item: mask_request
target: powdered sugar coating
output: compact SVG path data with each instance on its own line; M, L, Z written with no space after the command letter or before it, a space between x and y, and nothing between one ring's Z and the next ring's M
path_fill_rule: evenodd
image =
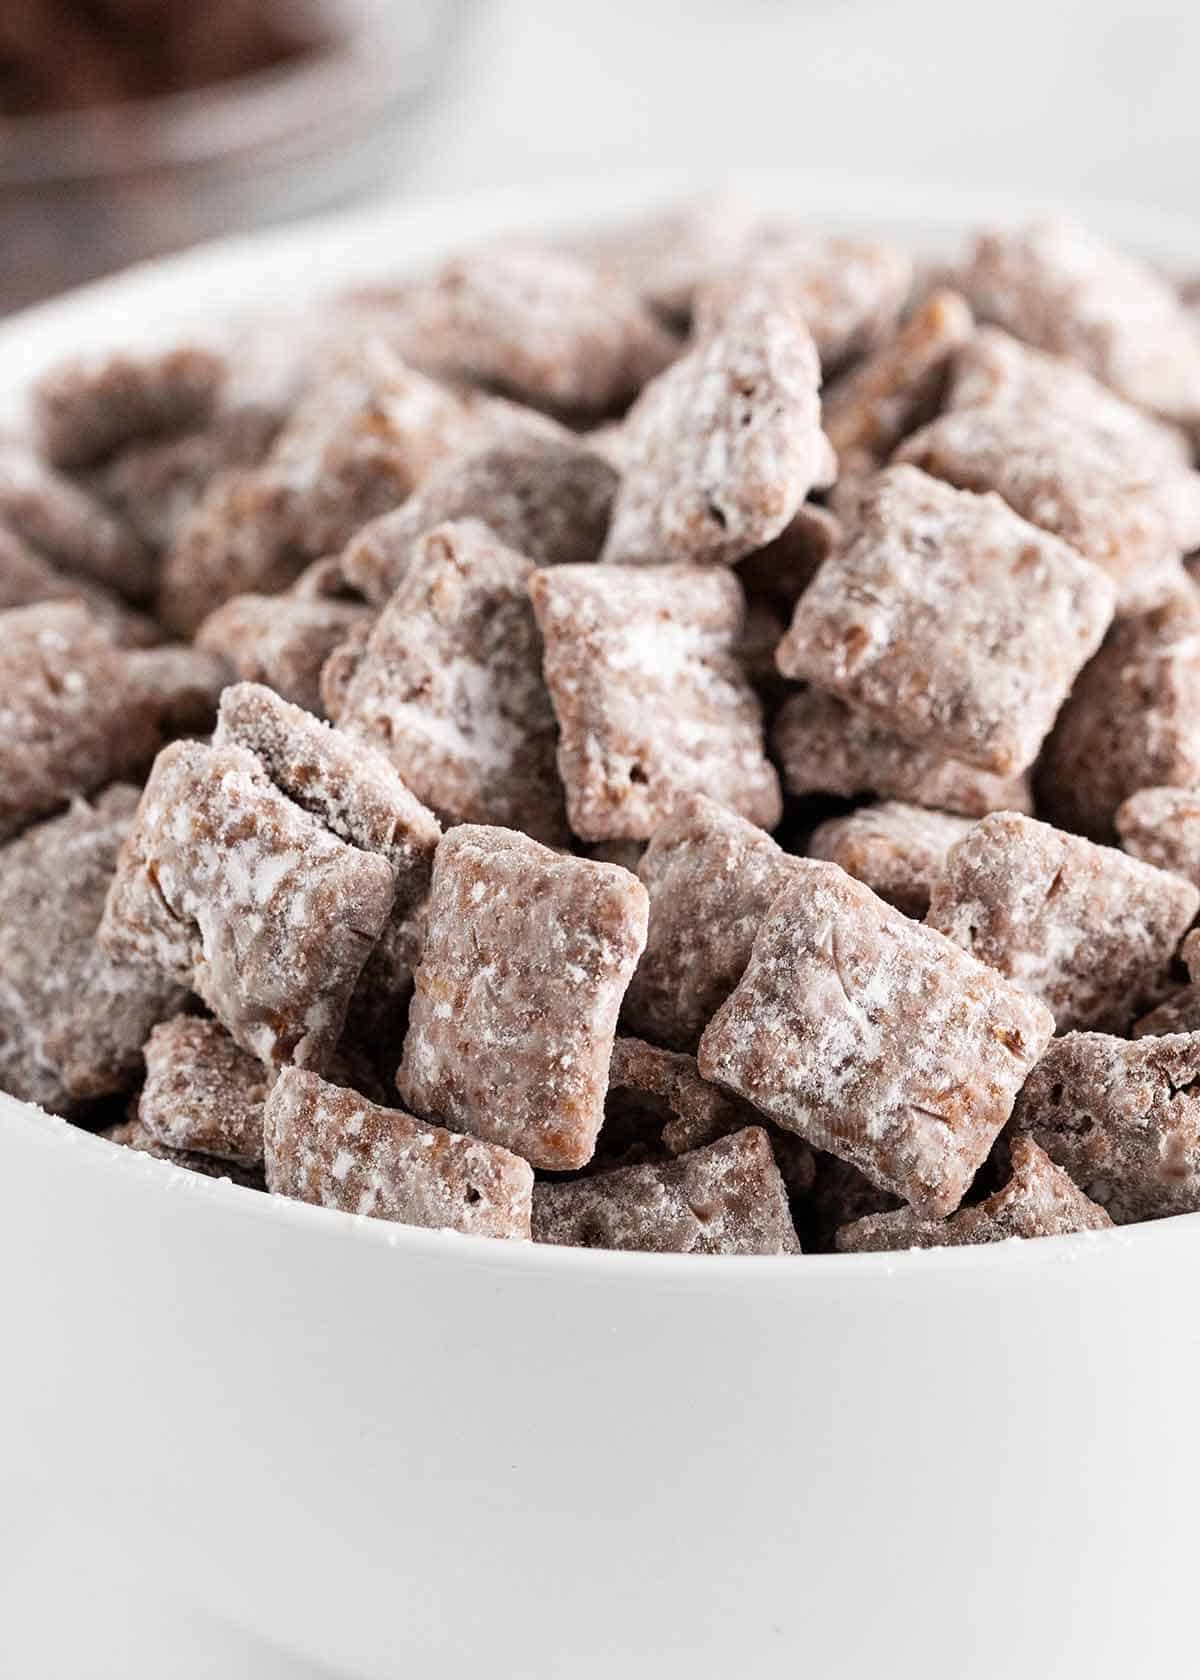
M618 474L599 456L570 441L533 440L456 457L435 469L402 507L369 524L354 537L342 557L346 577L374 603L383 607L405 577L417 540L430 529L449 520L478 519L486 523L500 541L538 565L586 563L596 560L603 544Z
M1047 219L1013 230L981 233L960 281L979 317L997 323L1028 342L1071 358L1134 404L1186 424L1200 416L1200 332L1171 286L1147 265L1109 245L1069 220Z
M856 1253L992 1243L1016 1238L1029 1239L1105 1229L1113 1224L1106 1212L1081 1191L1069 1176L1035 1143L1026 1137L1017 1137L1012 1142L1012 1174L1007 1184L979 1204L963 1208L945 1220L922 1219L909 1209L869 1216L838 1231L836 1245L840 1252Z
M948 851L971 828L971 820L899 802L886 801L819 824L809 839L808 852L811 857L834 862L885 900L912 917L922 918L928 909L931 890L942 873Z
M679 1050L694 1050L708 1021L742 977L761 921L787 877L793 862L763 830L706 796L695 794L681 798L656 830L637 870L650 898L647 943L626 995L622 1018L635 1030L650 1039Z
M1037 773L1038 806L1061 827L1075 829L1101 840L1111 835L1116 810L1126 798L1147 786L1200 787L1200 593L1191 588L1158 608L1115 624L1102 648L1082 672L1049 737Z
M114 591L89 579L63 571L0 524L0 610L33 605L52 600L80 600L116 643L126 646L149 646L162 639L162 630L150 617L126 605Z
M542 646L527 588L533 562L496 541L489 529L474 520L440 525L417 541L405 578L373 628L343 698L337 720L343 731L384 751L409 786L447 823L492 820L496 825L521 829L547 844L565 844L569 838L563 794L556 767L557 725L542 675Z
M851 797L869 794L976 817L994 809L1030 810L1031 798L1027 776L1001 777L948 758L926 746L908 741L829 693L806 686L786 699L774 723L773 744L788 792L798 796L820 793Z
M336 1045L354 984L391 911L395 876L385 858L350 847L273 786L257 758L241 747L181 742L164 749L154 764L110 891L99 938L113 959L151 965L199 994L240 1047L274 1067L293 1059L301 1066L323 1066Z
M0 848L0 1090L55 1112L69 1113L82 1101L126 1090L135 1080L143 1040L155 1022L178 1006L182 993L163 977L110 960L96 944L96 933L121 842L137 806L137 789L117 784L89 804L77 800L68 811Z
M558 758L572 830L585 840L648 837L679 795L700 788L765 828L778 823L781 807L778 779L764 752L760 706L734 655L743 624L744 602L738 581L726 571L680 566L645 568L606 566L558 566L535 573L528 586L545 645L544 672L560 731Z
M1096 649L1113 614L1114 593L1110 580L1067 546L1016 516L999 498L956 491L907 466L880 473L860 510L859 524L850 541L827 560L800 602L776 659L783 675L807 679L875 716L886 728L950 756L1002 775L1019 774L1032 762L1080 668Z
M645 1118L649 1129L673 1156L707 1144L759 1121L754 1110L747 1103L700 1078L694 1056L668 1051L634 1036L617 1037L610 1064L605 1133L601 1134L602 1147L615 1118L625 1118L630 1111Z
M784 1187L765 1130L751 1126L706 1147L682 1155L672 1162L625 1167L572 1182L538 1185L534 1191L533 1240L579 1247L695 1254L799 1254L800 1248L790 1216Z
M1159 1035L1200 1033L1200 985L1192 983L1179 988L1161 1004L1134 1023L1131 1035L1134 1039Z
M33 430L41 452L54 466L77 470L110 458L130 443L203 425L214 412L226 370L223 357L201 346L182 345L163 351L140 354L116 352L70 358L51 367L35 381L31 395Z
M240 1049L217 1022L181 1014L156 1025L144 1047L146 1080L138 1099L138 1119L154 1139L172 1149L198 1152L249 1166L263 1165L263 1107L271 1081L260 1060Z
M0 440L0 519L24 542L68 573L76 573L135 601L146 601L154 592L158 564L134 533L87 491L35 457L25 445L5 437Z
M263 1191L266 1187L260 1168L244 1168L235 1163L212 1156L175 1150L160 1142L136 1119L122 1122L108 1128L100 1134L116 1145L132 1149L139 1153L210 1178L228 1180L242 1187Z
M529 1239L533 1173L527 1163L505 1149L422 1122L399 1110L385 1108L297 1068L282 1070L265 1105L264 1132L268 1188L274 1193L356 1214L417 1226L498 1238Z
M695 294L703 283L745 253L763 223L748 205L726 191L712 193L569 239L567 246L576 256L637 292L665 316L682 321L690 314Z
M1140 790L1124 801L1115 814L1115 827L1125 850L1148 863L1176 874L1200 886L1200 791L1185 788L1153 787Z
M702 340L643 390L626 419L625 463L602 556L608 563L656 565L666 561L731 564L780 535L812 489L829 483L836 474L831 451L820 425L819 362L811 336L798 315L750 300L731 314L723 329Z
M1200 1051L1200 1033L1148 1036L1134 1042L1090 1032L1069 1033L1053 1042L1027 1082L1013 1115L1014 1152L1019 1136L1028 1133L1119 1224L1200 1210Z
M233 597L206 618L196 631L195 645L223 656L240 679L269 686L286 700L317 714L322 710L321 674L326 662L358 626L370 626L376 615L365 604L343 599L305 596L292 591L281 595L244 594Z
M1054 1029L1052 1017L1042 1005L929 928L912 922L832 864L799 859L759 930L745 976L706 1028L697 1057L701 1074L738 1092L779 1124L851 1162L881 1187L902 1195L917 1212L932 1218L954 1211L1007 1119L1017 1092Z
M1052 1011L1059 1032L1077 1028L1124 1032L1137 1015L1165 995L1169 966L1179 941L1200 907L1200 888L1117 851L1011 812L982 818L949 853L943 875L934 888L927 922L1039 999Z
M605 1094L620 1002L646 938L647 897L638 879L618 867L559 855L525 836L498 828L463 825L444 836L435 861L426 937L397 1086L414 1112L514 1149L537 1167L575 1169L590 1160L603 1119Z

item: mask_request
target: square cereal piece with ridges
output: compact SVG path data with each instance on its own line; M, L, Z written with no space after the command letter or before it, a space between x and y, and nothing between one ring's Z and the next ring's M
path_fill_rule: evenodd
M647 896L641 882L621 868L557 854L513 830L465 825L447 833L436 855L425 942L397 1086L412 1111L514 1150L537 1167L554 1170L579 1168L591 1158L600 1128L620 1002L646 938Z
M812 489L829 484L837 471L820 423L819 362L810 333L797 315L751 302L733 313L722 330L701 341L643 390L624 422L624 467L602 556L607 563L657 565L666 562L732 564L780 535Z
M156 1025L144 1047L146 1078L138 1099L137 1118L154 1139L168 1148L213 1156L251 1167L263 1162L263 1109L271 1079L260 1060L239 1048L217 1021L181 1014Z
M670 1253L742 1255L796 1255L801 1251L790 1216L785 1189L765 1130L752 1126L663 1164L646 1164L620 1168L570 1182L539 1184L534 1191L533 1236L536 1242L580 1247Z
M95 941L120 846L136 811L138 796L134 787L114 784L90 804L77 800L68 811L0 848L0 1090L54 1112L70 1113L84 1101L125 1091L136 1081L143 1041L154 1024L180 1006L184 993L161 975L109 959Z
M740 586L728 571L679 566L636 568L605 566L552 567L534 574L528 585L545 645L544 671L559 726L558 766L565 787L571 828L584 840L648 837L679 795L701 788L762 827L774 827L782 813L778 778L765 753L760 705L735 656L746 610Z
M812 857L836 863L887 902L918 920L927 913L931 891L942 873L948 851L970 829L972 820L899 802L886 801L819 824L810 837L807 853Z
M747 972L704 1032L698 1058L701 1075L733 1089L782 1126L848 1161L929 1218L954 1211L1004 1125L1022 1082L1052 1033L1054 1021L1043 1005L927 927L912 922L832 864L798 859L795 874L778 896L757 935Z
M801 797L820 793L849 798L871 794L968 816L980 816L995 809L1031 810L1028 776L1002 777L956 761L887 730L871 717L818 688L806 685L786 699L775 720L772 742L788 793Z
M304 1066L324 1066L336 1045L354 985L391 912L395 875L386 858L351 847L273 785L258 758L241 747L179 742L165 749L155 762L109 893L99 937L113 959L152 965L198 994L241 1047L272 1067L294 1060Z
M531 440L457 456L434 469L403 506L363 527L352 539L341 558L346 575L375 605L383 607L405 578L417 540L429 530L449 520L478 519L487 524L498 540L540 565L590 563L599 557L619 476L605 460L573 441Z
M932 893L928 924L1038 998L1052 1011L1058 1032L1079 1028L1124 1032L1139 1013L1163 997L1168 989L1170 963L1181 938L1200 907L1200 891L1188 882L1119 852L1011 812L984 817L950 850L943 873Z
M326 662L358 627L371 625L376 614L364 602L332 596L301 594L297 586L283 595L243 594L226 601L204 620L196 634L196 646L221 655L240 679L270 687L285 700L318 714L322 711L321 674Z
M529 559L497 541L489 528L474 520L439 525L416 542L406 576L373 627L340 705L337 723L350 736L368 742L391 760L406 782L446 823L491 821L496 826L517 828L550 845L566 845L570 837L557 765L558 726L542 674L542 644L527 586L535 568Z
M1147 786L1200 787L1200 593L1192 588L1163 605L1114 625L1099 652L1082 671L1050 734L1035 776L1039 806L1054 823L1105 840L1112 835L1116 811L1126 798Z
M267 1184L273 1193L345 1212L416 1226L498 1238L529 1239L534 1174L527 1163L506 1149L423 1122L401 1110L385 1108L301 1069L282 1070L266 1101L264 1125Z
M698 794L681 798L655 832L637 868L650 902L647 943L624 1000L623 1018L637 1033L676 1050L694 1050L708 1021L742 977L761 921L787 878L793 862L767 833L712 799Z
M1200 887L1200 790L1172 787L1146 787L1131 795L1117 809L1114 822L1124 850L1143 861L1180 876Z
M30 397L34 437L43 456L60 469L77 470L107 460L131 443L203 426L213 415L226 373L225 358L203 346L182 345L163 351L139 353L119 351L76 357L55 364L35 381Z
M850 541L827 560L802 598L776 659L784 676L809 680L877 718L886 728L996 774L1015 775L1031 764L1079 670L1096 650L1112 616L1115 591L1105 575L1063 543L1017 517L999 498L958 491L903 465L880 473L860 509L860 523Z
M158 561L130 529L89 492L36 458L24 443L0 437L0 520L28 545L67 572L75 573L114 590L129 600L143 602L153 595L157 579Z
M1012 1116L1013 1146L1024 1133L1032 1137L1119 1225L1200 1210L1200 1032L1145 1037L1133 1042L1099 1033L1071 1033L1054 1040L1028 1080Z
M1170 284L1148 266L1065 219L1044 219L1017 229L981 233L959 280L980 319L995 322L1026 342L1071 358L1133 404L1188 425L1200 416L1200 332Z
M1016 1238L1031 1239L1111 1228L1112 1221L1032 1139L1022 1137L1012 1140L1012 1176L1004 1186L979 1204L962 1208L945 1220L922 1219L909 1208L868 1216L839 1230L836 1240L839 1253L885 1252L908 1249L987 1244Z

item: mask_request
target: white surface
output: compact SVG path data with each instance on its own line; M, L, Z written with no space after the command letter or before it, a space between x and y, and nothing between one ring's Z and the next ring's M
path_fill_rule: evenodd
M0 1484L8 1525L0 1568L0 1673L34 1680L48 1648L70 1680L208 1673L276 1680L279 1646L346 1676L459 1680L485 1673L522 1680L727 1680L878 1680L1175 1677L1192 1663L1193 1534L1200 1479L1193 1441L1200 1358L1194 1304L1200 1280L1200 1218L1026 1245L908 1255L722 1261L532 1249L404 1229L271 1200L122 1151L0 1098L0 1286L4 1300ZM45 359L96 337L149 336L199 303L313 283L459 242L488 220L529 220L524 200L490 208L434 206L189 258L97 289L0 328L0 365L13 388ZM916 241L939 240L956 210L783 180L766 196L849 213L864 226L909 223ZM1190 231L1135 217L1112 223L1165 260L1200 256ZM114 1605L154 1605L117 1667L108 1666ZM116 1568L110 1588L81 1589L89 1547ZM48 1631L20 1615L40 1594ZM163 1665L175 1629L179 1666Z

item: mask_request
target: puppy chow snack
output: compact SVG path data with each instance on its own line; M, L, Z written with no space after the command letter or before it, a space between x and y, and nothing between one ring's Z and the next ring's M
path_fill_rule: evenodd
M807 851L811 857L834 862L886 901L914 918L922 918L928 909L931 891L942 873L949 850L972 827L969 819L890 800L821 823L811 835Z
M700 1078L694 1057L666 1050L631 1035L616 1038L609 1069L604 1141L616 1119L627 1132L635 1121L674 1156L750 1125L759 1123L751 1106Z
M201 346L184 346L141 355L117 352L72 358L56 365L36 380L32 394L32 425L40 453L54 466L71 471L89 467L111 458L128 444L200 427L213 416L226 370L223 357Z
M1012 1144L1012 1174L1007 1184L980 1203L962 1208L944 1220L920 1218L910 1208L866 1216L838 1231L836 1245L840 1252L857 1253L991 1243L1016 1238L1035 1238L1106 1229L1113 1223L1103 1208L1090 1199L1052 1159L1028 1137L1016 1137Z
M0 524L0 610L35 605L47 601L76 600L82 602L115 642L124 646L149 646L162 639L162 631L152 618L127 604L113 591L93 580L63 571Z
M1200 986L1193 983L1178 988L1162 1003L1135 1022L1131 1034L1132 1039L1154 1036L1200 1033Z
M802 598L776 658L783 675L808 680L867 712L892 732L998 775L1017 775L1031 764L1079 670L1096 649L1113 613L1113 588L1106 577L1067 546L1015 516L999 498L956 491L909 467L893 467L879 476L860 510L860 522L850 541L827 560Z
M577 1181L539 1184L534 1190L533 1240L570 1246L658 1252L739 1255L799 1254L800 1248L791 1219L784 1186L764 1129L754 1125L662 1165L647 1164L620 1168Z
M746 556L738 565L737 572L751 604L759 603L774 610L785 627L790 620L796 602L811 582L821 564L843 539L841 523L827 508L812 502L804 502L782 533L770 543Z
M1115 814L1114 823L1124 849L1141 860L1180 876L1200 886L1200 790L1172 787L1147 787L1133 794L1120 805Z
M128 1089L135 1082L143 1040L155 1023L178 1007L183 994L165 977L109 958L95 940L120 845L137 809L137 789L115 784L90 803L77 799L67 811L0 847L0 1089L57 1113L71 1113L87 1101Z
M1200 888L1125 854L1014 813L998 813L980 820L951 850L931 897L928 924L1041 1000L1053 1014L1058 1032L1084 1028L1120 1032L1169 990L1169 965L1181 938L1200 908Z
M242 1187L263 1191L266 1187L260 1167L248 1168L220 1157L174 1149L162 1143L137 1119L124 1121L107 1128L100 1134L114 1144L134 1150L138 1154L162 1161L209 1178L228 1180Z
M608 1072L621 1000L646 939L647 895L640 881L619 867L561 855L514 831L465 824L444 836L435 859L425 939L397 1085L406 1105L416 1114L515 1150L536 1167L561 1170L582 1167L591 1157L603 1119Z
M572 235L563 246L579 258L638 293L667 320L682 323L691 315L694 297L701 285L745 253L754 237L761 234L762 219L744 202L729 192L718 191L646 213L634 219L588 233Z
M400 1110L385 1108L300 1068L285 1068L275 1081L264 1108L264 1133L267 1185L272 1192L345 1212L418 1226L507 1239L529 1238L534 1173L527 1162L500 1146L423 1122Z
M980 816L991 810L1031 810L1031 797L1027 776L1002 777L953 760L895 734L822 689L806 686L790 694L776 717L772 738L786 790L796 796L818 794L857 797L869 794L963 815Z
M601 550L618 479L609 462L572 441L531 440L455 457L433 470L403 506L360 529L341 558L346 578L377 606L382 607L404 581L418 538L443 522L473 519L485 522L500 541L540 566L592 562Z
M797 1227L806 1252L830 1252L835 1249L837 1233L844 1227L870 1215L893 1212L905 1207L901 1198L880 1188L849 1162L827 1152L813 1151L813 1182L796 1206Z
M556 766L558 731L542 673L542 645L528 591L533 562L497 541L485 525L468 521L437 526L417 542L405 577L371 631L337 712L340 729L377 747L395 765L409 787L447 823L492 820L495 826L511 826L551 845L569 842L563 791Z
M704 338L644 389L625 420L624 464L602 558L611 564L733 563L780 535L812 489L826 486L836 475L836 465L820 424L820 366L811 335L799 315L752 299L732 311L719 330Z
M1042 1004L929 928L911 922L833 864L801 859L759 928L746 973L704 1031L697 1060L702 1076L736 1091L782 1126L856 1166L881 1187L901 1195L918 1214L931 1218L953 1213L1010 1114L1017 1091L1053 1032L1053 1019Z
M1072 1032L1054 1040L1025 1085L1013 1115L1013 1150L1022 1136L1030 1135L1117 1224L1200 1210L1200 1097L1195 1089L1200 1075L1200 1032L1141 1037L1135 1043L1094 1032Z
M560 732L558 759L572 830L583 839L648 838L679 794L702 789L763 827L773 827L781 815L778 776L765 756L760 706L737 662L734 650L743 625L744 599L736 579L726 571L676 566L640 568L607 566L550 567L531 576L529 590L545 645L544 671Z
M343 594L304 587L305 573L288 592L278 595L243 594L226 601L204 620L196 632L196 645L223 657L239 679L269 686L284 699L319 715L322 709L321 676L326 662L359 627L369 628L376 614L349 591Z
M171 1149L208 1155L251 1167L263 1164L263 1109L271 1079L260 1060L239 1048L217 1022L181 1013L157 1024L144 1045L145 1081L138 1099L137 1120L156 1141Z
M132 530L83 487L57 472L18 440L0 437L0 521L27 545L63 571L105 586L130 601L145 602L154 592L157 573L157 561Z

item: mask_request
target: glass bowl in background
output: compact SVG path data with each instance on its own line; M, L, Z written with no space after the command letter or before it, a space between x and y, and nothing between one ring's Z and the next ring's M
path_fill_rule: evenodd
M0 311L12 309L144 258L161 255L219 234L276 222L344 204L383 184L396 171L406 122L446 64L470 0L305 0L306 37L321 44L277 67L183 92L98 108L0 119Z

